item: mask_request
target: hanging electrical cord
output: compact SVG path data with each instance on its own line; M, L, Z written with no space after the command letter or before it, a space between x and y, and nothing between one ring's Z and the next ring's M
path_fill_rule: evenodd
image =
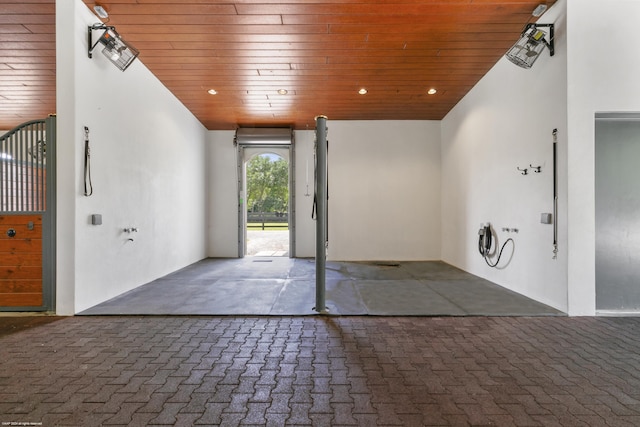
M311 216L312 220L316 220L317 200L317 153L316 155L317 147L317 136L314 145L314 166L313 170L314 174L314 180L313 178L314 183L313 200L312 211Z
M89 136L89 129L86 125L84 128L85 135L84 170L84 195L88 197L93 194L93 189L91 177L90 151Z
M304 195L305 197L309 197L312 195L309 191L309 159L307 158L305 159L306 167L305 172L306 190ZM315 148L314 150L314 163L315 161ZM306 126L306 130L308 131L308 123Z
M317 145L317 139L314 146L314 185L313 202L311 218L316 221L317 217L316 215L317 209L317 201L318 203L317 194L317 172L318 174L317 167L317 159L316 155ZM326 199L329 200L328 187L328 174L326 184L327 184L326 195ZM329 144L328 140L326 141L327 147L327 164L328 162L328 150ZM328 217L327 219L327 227L328 225Z
M557 128L552 131L553 139L553 255L552 259L555 260L557 259L558 249L558 245L557 241L558 235L558 183L557 160L557 135L558 131Z

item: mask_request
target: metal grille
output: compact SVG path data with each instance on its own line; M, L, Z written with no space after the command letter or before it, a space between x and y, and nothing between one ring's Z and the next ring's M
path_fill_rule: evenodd
M46 120L35 120L23 124L0 137L0 212L42 212L46 210Z

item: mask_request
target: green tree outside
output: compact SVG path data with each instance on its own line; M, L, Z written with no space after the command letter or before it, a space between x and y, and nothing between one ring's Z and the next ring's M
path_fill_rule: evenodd
M269 155L260 155L253 158L248 162L246 170L247 184L247 205L249 212L263 212L267 213L288 212L289 191L288 186L288 162L280 157L274 161Z

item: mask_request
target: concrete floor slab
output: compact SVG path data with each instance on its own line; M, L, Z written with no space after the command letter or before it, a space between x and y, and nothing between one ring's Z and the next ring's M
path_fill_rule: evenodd
M247 257L243 259L206 259L84 311L80 315L116 315L121 314L156 315L313 315L315 303L315 261L307 259ZM502 316L563 315L559 311L441 262L327 262L325 300L330 315L383 315L456 316L467 315Z
M306 279L291 279L286 281L278 297L271 308L268 314L275 315L289 315L314 314L313 310L315 294L315 281Z
M416 280L359 280L357 284L358 289L368 310L368 314L377 315L423 315L427 312L431 315L466 315L466 311L449 299L431 289L425 282Z

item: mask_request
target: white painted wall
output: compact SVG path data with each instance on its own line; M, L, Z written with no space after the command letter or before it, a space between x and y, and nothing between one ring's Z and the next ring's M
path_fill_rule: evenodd
M329 198L328 205L328 235L329 239L328 260L440 260L440 123L436 121L327 121L329 146L328 163Z
M521 69L503 58L494 67L442 121L442 259L446 262L561 310L567 310L567 185L566 50L566 4L561 0L540 19L539 23L556 23L556 52L553 58L546 51L530 71ZM500 269L489 268L478 252L478 230L482 222L491 222L501 246L509 237L515 241L515 251L507 267ZM552 260L553 226L540 224L540 213L553 211L552 130L558 128L559 176L559 251L557 260ZM542 166L542 172L522 176L516 167L529 168L529 165ZM500 266L509 262L512 246L507 246ZM503 228L517 228L519 233L503 232Z
M207 154L208 214L207 253L209 257L228 258L234 258L238 256L238 230L237 165L236 149L233 144L234 136L234 131L208 131L207 136Z
M329 152L329 260L419 260L440 259L440 122L416 121L328 121L330 147ZM237 257L237 209L236 154L232 131L212 131L208 133L209 190L209 241L208 254L212 257ZM305 196L308 182L310 194L313 194L314 143L315 131L295 131L296 158L296 257L315 257L315 221L311 219L313 196Z
M595 176L594 169L595 135L595 112L640 112L640 58L634 50L629 51L628 45L637 39L637 25L640 19L640 2L628 0L567 0L569 58L568 73L569 187L569 240L570 244L569 269L569 313L576 315L595 315Z
M315 130L308 131L295 131L296 151L296 256L300 258L315 258L315 241L316 221L311 218L313 206L314 180L314 152Z
M76 313L203 258L206 252L205 155L206 130L188 110L137 60L124 72L118 71L97 49L92 60L87 57L87 26L98 21L80 0L72 2L57 2L58 148L58 235L57 313L62 314ZM91 164L94 192L92 197L83 196L84 125L90 128ZM90 215L102 214L103 226L90 225ZM128 234L122 232L124 227L137 227L140 232Z

